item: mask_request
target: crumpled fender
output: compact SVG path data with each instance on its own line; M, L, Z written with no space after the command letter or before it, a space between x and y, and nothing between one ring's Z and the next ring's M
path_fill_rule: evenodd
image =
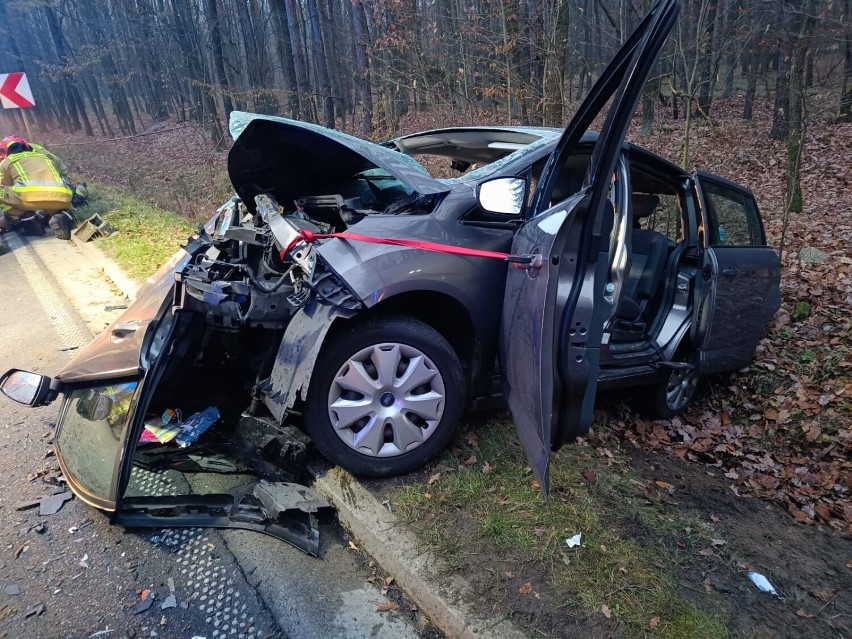
M326 335L337 317L351 315L351 313L333 306L321 304L314 300L297 311L291 319L283 335L270 376L262 388L265 405L279 423L283 421L287 411L293 406L300 391L302 399L306 399L312 373Z

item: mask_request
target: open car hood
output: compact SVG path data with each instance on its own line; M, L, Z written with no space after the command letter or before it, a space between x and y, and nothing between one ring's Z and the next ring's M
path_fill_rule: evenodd
M230 132L235 141L228 155L228 172L234 189L249 207L253 206L255 196L261 193L271 193L278 202L287 202L305 194L326 193L336 183L363 171L379 169L390 174L411 190L423 195L447 192L450 188L430 176L426 170L410 156L365 140L317 125L278 117L234 111L230 116Z

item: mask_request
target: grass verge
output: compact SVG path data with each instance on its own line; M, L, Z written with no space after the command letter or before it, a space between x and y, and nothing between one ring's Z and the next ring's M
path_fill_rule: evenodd
M530 471L509 419L495 419L457 439L457 447L447 454L428 480L395 488L392 499L402 517L417 530L432 550L449 561L450 569L489 575L478 582L478 592L491 591L492 599L511 606L516 618L522 620L536 614L534 609L560 609L589 626L604 626L616 636L643 637L726 637L730 635L713 595L702 592L700 576L693 590L682 583L683 573L696 567L699 550L711 547L709 528L699 521L680 515L669 501L668 484L642 481L613 455L598 456L590 446L572 447L570 453L555 454L551 469L551 501L546 503ZM583 547L570 549L565 540L581 531Z
M110 223L117 233L97 240L97 246L113 259L133 279L140 282L146 279L178 249L197 228L184 217L144 202L117 189L103 185L89 185L89 203L75 212L80 221L96 214Z

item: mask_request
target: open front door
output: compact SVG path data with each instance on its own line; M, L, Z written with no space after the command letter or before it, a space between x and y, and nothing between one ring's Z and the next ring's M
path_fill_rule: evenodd
M629 246L624 244L623 224L629 221L629 189L619 187L619 162L626 132L648 77L675 22L679 8L678 0L658 0L599 78L562 135L541 176L527 222L519 229L512 246L513 254L538 254L543 258L531 267L509 270L504 301L500 348L507 397L523 447L544 492L549 491L549 450L589 430L594 403L604 325L619 303L620 287L630 268ZM551 205L551 199L565 163L596 116L615 95L594 150L583 188L567 200ZM621 193L628 197L609 197Z

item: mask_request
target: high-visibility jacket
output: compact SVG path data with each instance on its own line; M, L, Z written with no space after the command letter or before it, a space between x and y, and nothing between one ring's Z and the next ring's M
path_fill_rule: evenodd
M10 202L19 208L32 209L58 210L70 205L73 191L66 185L53 162L44 155L34 151L9 154L0 164L0 183L5 189L8 200L9 195L17 199L20 203Z
M68 169L62 160L62 159L42 146L34 143L30 143L31 150L44 155L53 163L62 178L67 178Z

